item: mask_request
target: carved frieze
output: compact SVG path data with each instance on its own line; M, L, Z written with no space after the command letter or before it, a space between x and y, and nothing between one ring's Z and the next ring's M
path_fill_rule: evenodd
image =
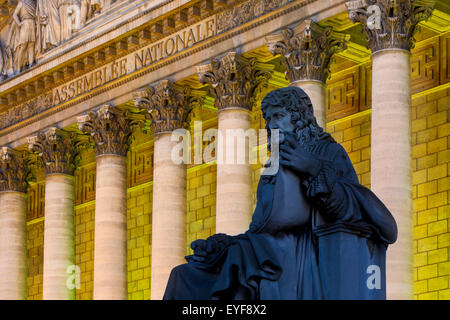
M245 58L235 52L230 52L221 59L213 59L209 64L196 67L200 82L210 85L210 92L215 98L215 106L220 110L235 107L251 110L255 99L254 93L262 85L266 85L271 76L272 71L267 65L258 64L256 58Z
M52 93L46 93L34 99L9 110L0 115L0 130L13 125L17 123L40 113L47 110L53 106L53 98Z
M130 143L133 127L139 123L132 119L131 118L129 112L109 105L104 105L101 108L94 112L92 111L85 115L78 117L78 127L83 132L91 135L96 150L97 156L109 154L124 156L126 156Z
M28 137L28 147L30 151L37 154L38 163L43 167L46 174L53 174L57 173L64 174L73 175L79 158L80 145L75 133L66 131L52 127L47 132L39 132L36 136Z
M16 151L11 149L7 147L0 148L0 191L14 191L26 193L28 185L27 180L30 174L30 167L28 163L28 153L24 151Z
M389 0L354 0L346 3L350 19L354 22L358 22L362 24L363 30L367 37L368 43L368 47L374 52L385 49L398 49L409 50L414 47L414 34L417 30L417 24L423 20L428 19L432 13L434 2L433 0L399 0L395 1Z
M325 83L330 73L329 67L333 54L346 49L346 44L350 37L349 35L341 34L333 31L331 27L322 27L310 20L306 20L294 28L286 28L280 33L266 37L267 43L272 54L280 54L282 57L282 62L286 69L286 76L289 81L294 82L300 80L317 80Z
M177 129L186 128L189 116L195 103L201 103L201 97L197 97L191 96L190 91L188 87L181 87L168 80L163 80L154 86L150 86L141 90L134 92L133 97L136 107L147 110L152 122L153 129L155 134L166 132L170 132Z
M230 8L222 12L217 15L217 32L222 32L230 29L240 25L258 17L262 15L270 12L294 1L295 0L250 0L244 2L233 8Z

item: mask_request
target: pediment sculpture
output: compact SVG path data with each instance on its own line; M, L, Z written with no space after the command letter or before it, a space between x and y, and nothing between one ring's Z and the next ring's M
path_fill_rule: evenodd
M19 0L17 6L13 12L7 38L5 42L4 49L0 49L0 81L9 76L15 75L35 64L37 58L71 38L73 34L79 30L91 20L99 14L108 6L115 1L107 0Z

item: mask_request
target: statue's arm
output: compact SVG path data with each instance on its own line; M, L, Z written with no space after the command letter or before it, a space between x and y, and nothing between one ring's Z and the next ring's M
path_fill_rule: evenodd
M20 1L16 8L13 14L13 16L12 16L17 25L20 26L21 24L20 18L19 17L19 13L22 8L22 4Z
M332 146L334 156L329 160L321 160L321 167L319 173L315 176L311 178L307 190L307 195L311 200L319 209L322 216L329 222L337 221L348 222L364 222L374 227L382 239L387 243L391 243L395 242L397 235L397 229L396 222L389 211L373 192L359 183L356 173L350 160L344 148L337 143Z

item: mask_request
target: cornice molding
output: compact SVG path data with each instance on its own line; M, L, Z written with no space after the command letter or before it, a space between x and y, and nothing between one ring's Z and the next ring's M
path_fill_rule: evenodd
M141 69L133 73L97 89L59 105L48 108L40 113L30 117L26 120L9 126L0 131L0 136L2 136L31 124L35 122L65 110L77 104L91 100L95 96L102 94L137 79L161 69L173 63L209 48L219 43L233 38L241 33L245 32L285 15L289 14L313 3L319 0L308 0L300 2L292 3L288 4L285 8L281 8L272 14L267 14L267 16L259 18L254 21L241 26L237 26L235 30L231 30L217 35L212 39L203 44L199 44L193 47L187 49L175 55Z

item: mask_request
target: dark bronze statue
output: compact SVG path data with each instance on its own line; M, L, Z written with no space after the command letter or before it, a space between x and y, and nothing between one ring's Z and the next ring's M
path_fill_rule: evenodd
M291 87L276 90L268 94L262 101L262 110L269 136L272 130L279 129L279 169L275 175L262 175L257 189L257 203L248 232L235 236L216 234L205 240L197 240L191 244L194 254L185 258L189 262L172 269L164 299L210 299L231 300L248 299L252 300L273 299L385 299L385 256L388 245L394 243L397 237L396 223L389 211L371 191L360 184L351 162L345 150L317 124L310 99L302 89Z

